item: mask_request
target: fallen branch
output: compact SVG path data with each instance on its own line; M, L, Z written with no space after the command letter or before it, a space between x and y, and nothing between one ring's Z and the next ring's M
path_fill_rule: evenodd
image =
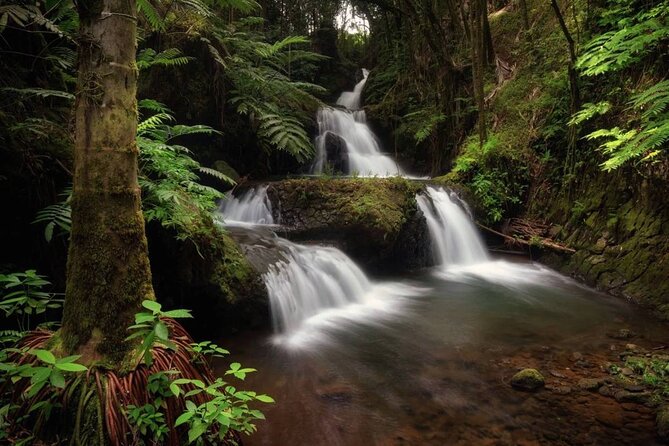
M538 238L532 241L525 240L507 235L485 226L477 222L476 225L483 229L501 237L508 241L510 245L518 244L530 247L534 246L538 246L558 251L572 254L576 252L576 250L557 243L547 238Z

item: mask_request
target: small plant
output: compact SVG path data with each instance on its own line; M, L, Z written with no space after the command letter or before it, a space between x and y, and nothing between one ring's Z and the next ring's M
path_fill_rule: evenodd
M19 331L24 331L30 329L30 316L45 313L47 309L59 309L62 305L63 299L57 299L55 293L49 293L42 291L43 287L51 284L41 275L37 274L35 270L28 270L21 273L13 273L0 276L0 310L4 311L6 318L16 314L18 318Z
M193 318L189 310L178 309L164 312L161 305L157 302L149 300L144 300L141 305L150 312L140 312L135 315L135 324L128 328L134 332L125 339L128 341L137 338L142 338L142 343L140 349L140 358L143 358L146 364L150 366L153 361L152 349L155 343L159 343L172 350L176 350L175 344L169 340L169 330L168 325L161 319L166 318Z
M254 400L266 403L274 403L273 399L266 395L259 395L251 391L240 391L219 378L209 385L205 385L202 381L181 379L174 380L171 387L176 397L182 394L181 386L189 386L195 388L183 394L185 398L204 393L212 398L205 403L198 405L189 400L186 401L186 410L175 422L175 427L185 424L189 427L188 432L188 444L202 445L208 443L215 444L224 439L230 429L248 434L255 432L254 420L265 419L264 415L260 411L248 408L248 402ZM238 363L233 363L226 374L231 374L241 379L255 369L242 369Z

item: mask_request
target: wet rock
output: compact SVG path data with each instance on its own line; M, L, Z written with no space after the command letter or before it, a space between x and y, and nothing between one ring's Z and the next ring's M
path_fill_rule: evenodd
M578 383L578 388L582 390L593 391L597 390L604 384L604 380L600 378L581 378Z
M646 389L645 388L645 387L641 385L631 383L624 385L625 390L629 391L630 392L641 392Z
M515 388L519 390L530 391L535 391L539 389L545 385L545 381L543 377L540 372L535 369L524 369L514 375L511 380L511 385Z
M552 369L549 373L553 376L559 378L566 378L566 375L563 374L557 371L553 370Z
M630 344L626 344L625 348L630 351L635 352L638 350L638 346L635 344L628 343Z
M625 367L621 369L621 374L625 376L630 376L634 375L634 371L631 368Z
M579 352L574 352L573 354L572 352L571 359L573 361L578 361L583 359L583 355Z
M669 406L665 405L658 410L656 418L656 426L659 437L666 441L669 440Z
M546 389L549 390L554 393L560 395L567 395L571 393L573 389L569 386L563 385L546 385Z
M610 386L606 385L604 385L599 388L598 393L603 396L608 397L612 397L615 393L614 389Z
M343 385L333 385L322 388L317 391L318 396L323 399L329 402L336 403L348 403L352 401L352 390L350 387Z
M625 390L621 390L616 392L614 396L617 401L623 403L634 403L643 404L649 401L651 394L650 392L632 392Z
M327 162L335 172L349 172L349 160L346 140L333 133L329 132L325 136L325 142L324 140Z
M632 331L629 329L621 329L616 332L612 333L609 333L608 336L614 339L618 339L622 340L632 338L637 335Z
M624 423L623 415L622 415L621 411L610 411L602 411L596 414L597 421L604 425L608 427L617 428L621 427Z

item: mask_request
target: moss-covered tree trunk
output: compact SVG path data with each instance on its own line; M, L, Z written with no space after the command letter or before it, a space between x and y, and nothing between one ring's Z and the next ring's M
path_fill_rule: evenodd
M153 293L138 179L138 149L135 142L137 121L136 86L138 73L136 65L136 2L132 0L93 0L77 2L80 19L78 89L75 110L75 143L72 206L72 226L67 269L67 282L62 334L65 350L83 354L86 361L105 359L115 362L123 359L130 348L125 341L128 327L144 299L153 298Z

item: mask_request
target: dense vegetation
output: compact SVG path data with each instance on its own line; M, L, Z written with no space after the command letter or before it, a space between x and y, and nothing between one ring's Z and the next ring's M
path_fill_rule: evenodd
M251 402L272 402L271 397L241 390L213 375L210 359L228 353L210 341L195 342L175 318L190 318L190 311L172 308L202 306L178 294L156 255L160 241L168 239L176 251L208 264L205 282L232 304L241 294L257 294L258 278L233 241L210 218L225 190L245 182L306 172L315 153L316 111L354 84L362 66L372 71L363 94L365 109L386 150L411 171L463 189L475 202L480 223L499 229L516 216L552 225L550 238L578 249L571 266L591 283L643 301L669 316L665 270L668 259L666 188L669 184L668 0L473 0L275 1L233 0L43 1L17 0L0 4L0 196L6 209L0 227L0 307L6 315L1 332L0 437L18 444L65 439L72 444L233 444L263 416ZM283 193L295 201L335 196L346 227L364 223L380 246L395 241L415 204L396 205L393 195L414 196L415 186L401 179L373 185L360 179L332 192L333 183L294 180ZM234 362L224 374L243 379L251 371ZM618 262L618 270L605 269L594 256L608 256ZM110 22L114 39L100 31ZM112 396L119 391L131 394L126 399Z

